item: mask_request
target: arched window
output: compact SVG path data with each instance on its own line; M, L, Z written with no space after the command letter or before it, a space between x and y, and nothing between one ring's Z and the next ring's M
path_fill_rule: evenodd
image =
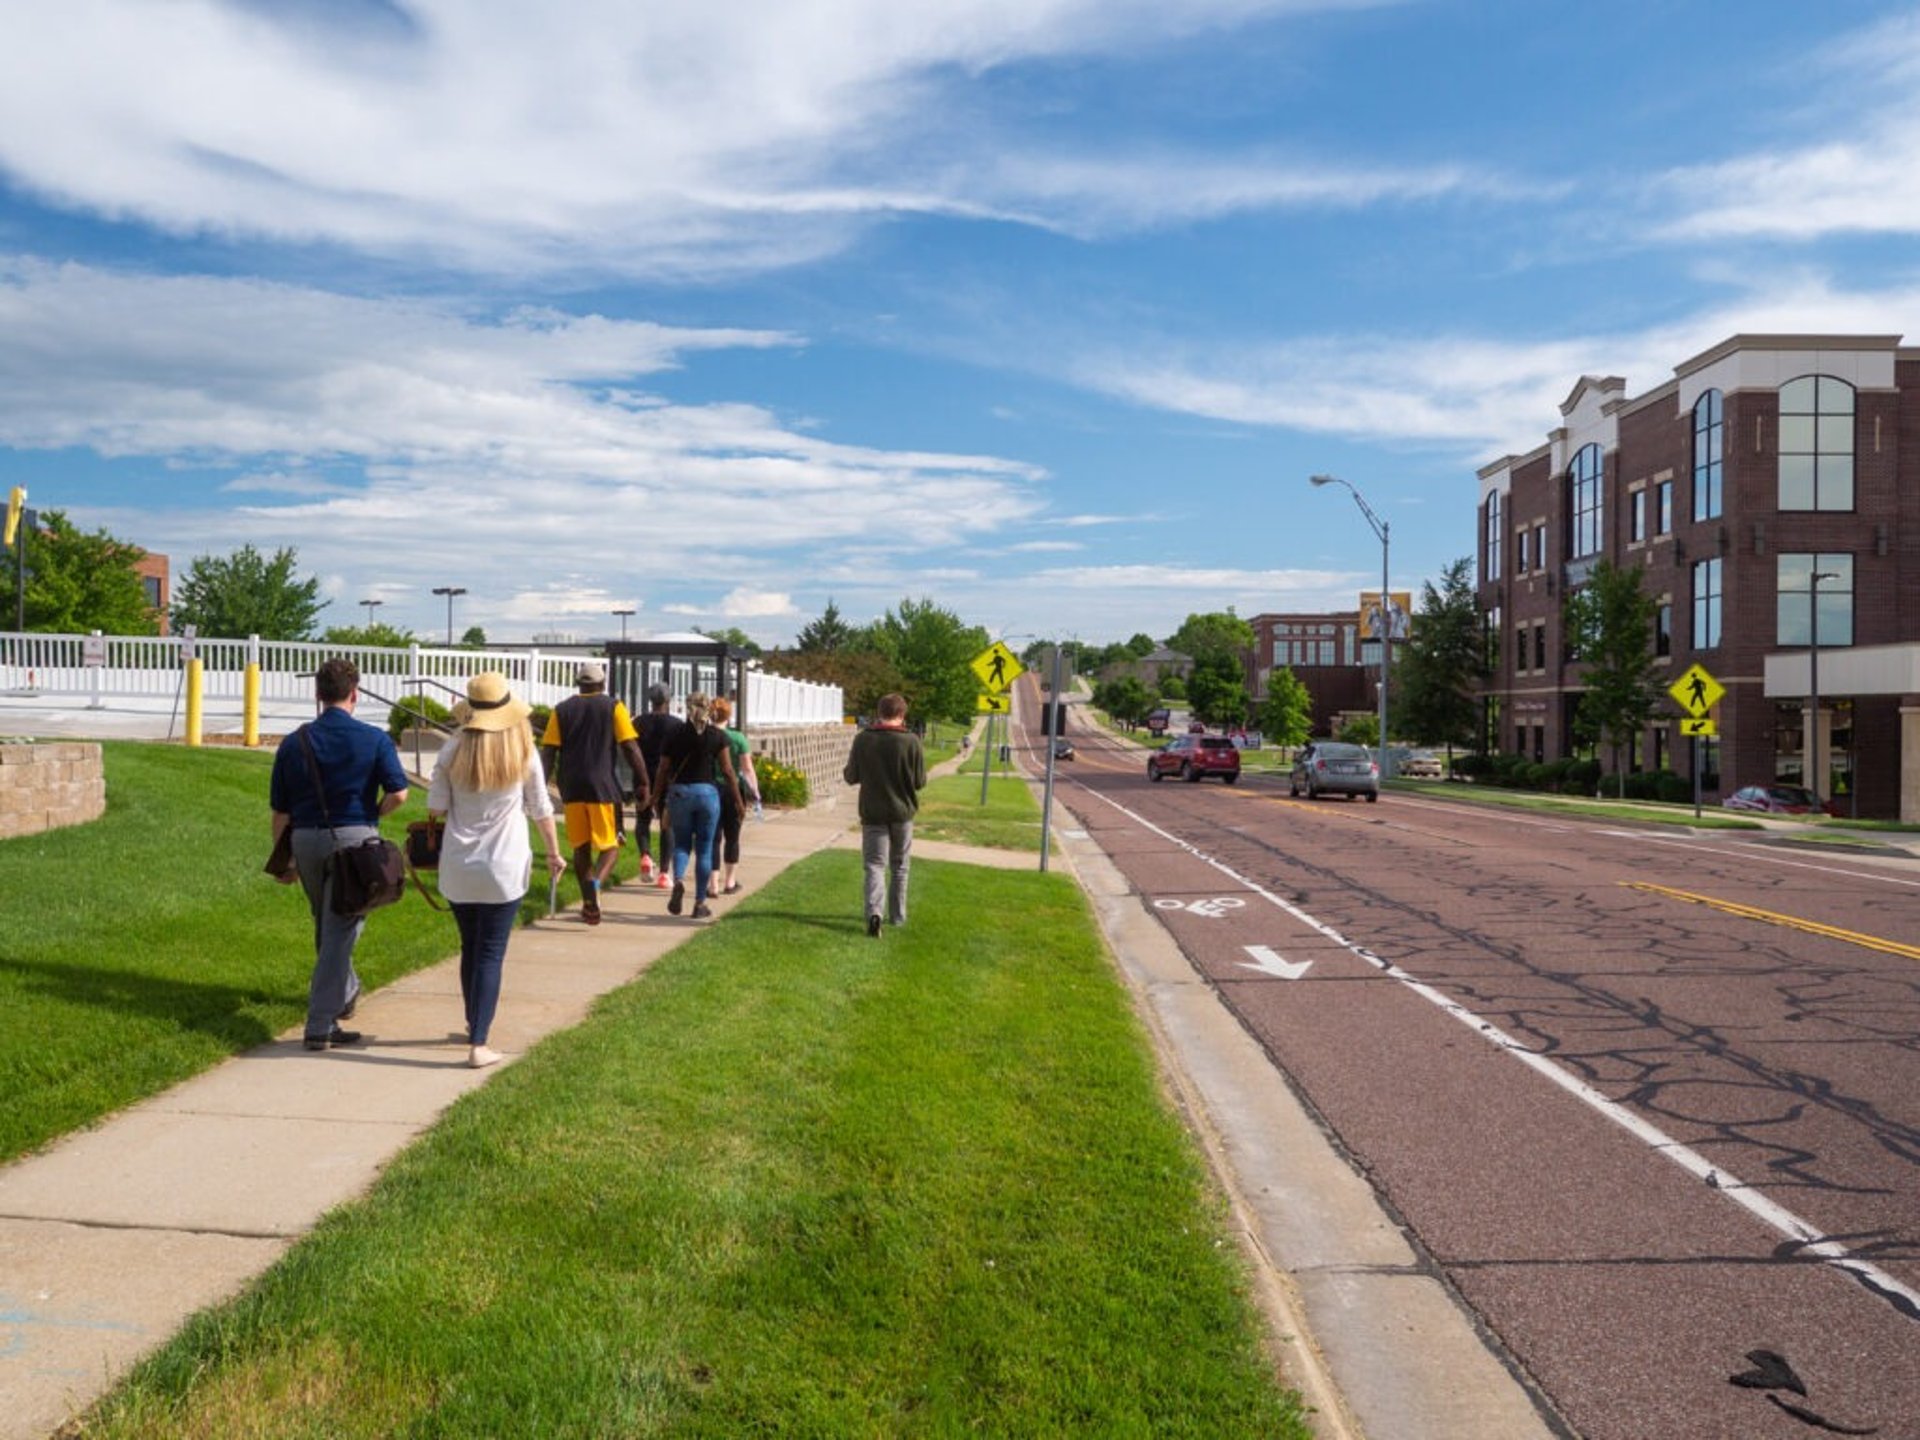
M1854 507L1854 440L1855 394L1853 386L1833 376L1818 375L1797 377L1780 386L1778 508L1782 510L1851 511Z
M1502 544L1503 530L1502 497L1499 491L1489 493L1485 508L1483 581L1496 581L1502 577Z
M1569 491L1570 531L1569 560L1576 560L1599 553L1601 547L1603 458L1599 444L1589 444L1576 453L1568 475Z
M1722 513L1722 486L1724 443L1723 399L1720 391L1711 389L1701 395L1693 410L1693 458L1692 515L1695 522L1717 517Z

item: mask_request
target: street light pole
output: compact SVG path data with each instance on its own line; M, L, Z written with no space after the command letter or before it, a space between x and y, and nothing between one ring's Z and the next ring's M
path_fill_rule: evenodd
M384 600L376 598L364 599L359 603L367 609L367 629L371 629L374 623L374 617L373 613L375 608L384 604Z
M443 595L447 598L447 617L446 644L450 649L453 644L453 597L468 593L465 587L451 586L433 587L432 594Z
M1822 572L1815 569L1810 576L1810 632L1809 665L1810 708L1809 727L1805 743L1806 753L1806 778L1817 805L1822 801L1822 772L1826 769L1824 748L1820 745L1820 708L1818 674L1819 631L1818 622L1818 586L1821 581L1840 577L1837 572Z
M1335 483L1347 489L1380 541L1382 549L1382 581L1377 611L1377 623L1381 644L1378 700L1379 764L1381 779L1388 778L1391 770L1388 746L1388 720L1389 710L1388 689L1391 637L1391 620L1389 590L1389 524L1374 512L1357 489L1345 480L1331 475L1315 474L1308 478L1316 488Z
M625 642L627 638L627 618L637 613L633 608L613 609L611 614L620 618L621 626L621 642Z

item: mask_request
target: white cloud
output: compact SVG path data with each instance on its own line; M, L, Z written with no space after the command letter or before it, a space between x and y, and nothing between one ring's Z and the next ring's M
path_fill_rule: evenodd
M1453 337L1324 336L1271 345L1136 343L1121 351L1090 352L1068 362L1081 382L1094 389L1175 413L1401 445L1437 445L1467 456L1531 450L1558 422L1558 406L1583 374L1626 376L1630 395L1650 390L1671 378L1674 366L1738 333L1886 333L1920 329L1920 275L1894 277L1884 290L1840 290L1818 271L1796 270L1740 276L1745 293L1645 330L1530 340L1461 334ZM1140 354L1171 357L1142 365Z
M1652 192L1679 213L1657 231L1671 240L1704 241L1759 237L1807 242L1827 235L1920 233L1920 191L1913 179L1920 162L1920 16L1904 14L1840 38L1823 52L1797 59L1790 83L1795 100L1794 143L1772 152L1747 155L1712 164L1679 167L1658 178Z
M1082 234L1275 206L1342 206L1483 190L1488 183L1452 167L1351 172L1252 153L1228 163L1172 153L1124 161L1043 153L987 95L957 103L986 71L1111 52L1145 53L1187 35L1299 12L1353 7L1350 0L934 0L736 0L722 7L685 0L559 0L536 7L426 0L384 12L229 4L213 0L62 0L62 4L0 6L0 170L53 203L180 232L330 242L508 271L586 265L639 271L716 273L814 259L840 248L862 225L900 213L1011 219Z
M194 277L163 279L0 259L0 444L27 450L83 445L104 454L180 461L183 493L197 468L244 467L223 493L251 503L209 511L168 493L151 506L89 513L153 550L185 556L295 541L304 566L360 575L367 584L473 583L485 571L493 605L535 575L612 573L626 555L642 570L738 576L732 613L772 615L788 593L772 557L866 546L894 556L975 541L1031 521L1045 509L1038 468L993 456L864 448L797 431L760 406L739 403L675 404L631 389L633 378L674 368L688 354L721 347L792 346L792 336L753 330L691 330L540 310L494 318L418 301L367 300L264 282ZM542 617L607 610L605 592L575 583L533 590Z

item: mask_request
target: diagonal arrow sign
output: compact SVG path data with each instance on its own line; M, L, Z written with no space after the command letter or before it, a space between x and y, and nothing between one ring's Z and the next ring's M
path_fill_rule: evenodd
M1249 945L1242 948L1253 958L1251 962L1238 962L1244 968L1250 968L1280 979L1295 980L1304 976L1312 965L1313 961L1288 962L1267 946Z

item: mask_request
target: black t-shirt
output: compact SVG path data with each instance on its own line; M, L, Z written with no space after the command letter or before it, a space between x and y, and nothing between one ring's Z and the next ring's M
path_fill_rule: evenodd
M686 722L670 713L649 711L637 721L638 742L644 759L651 773L658 765L663 746L670 737L686 726Z
M718 758L729 749L724 729L711 725L698 731L689 723L682 722L679 728L663 742L661 754L666 767L667 783L720 785L724 777Z
M558 781L563 803L618 804L623 794L615 764L616 700L604 693L577 694L560 702L554 709L551 725L558 730L559 746Z

